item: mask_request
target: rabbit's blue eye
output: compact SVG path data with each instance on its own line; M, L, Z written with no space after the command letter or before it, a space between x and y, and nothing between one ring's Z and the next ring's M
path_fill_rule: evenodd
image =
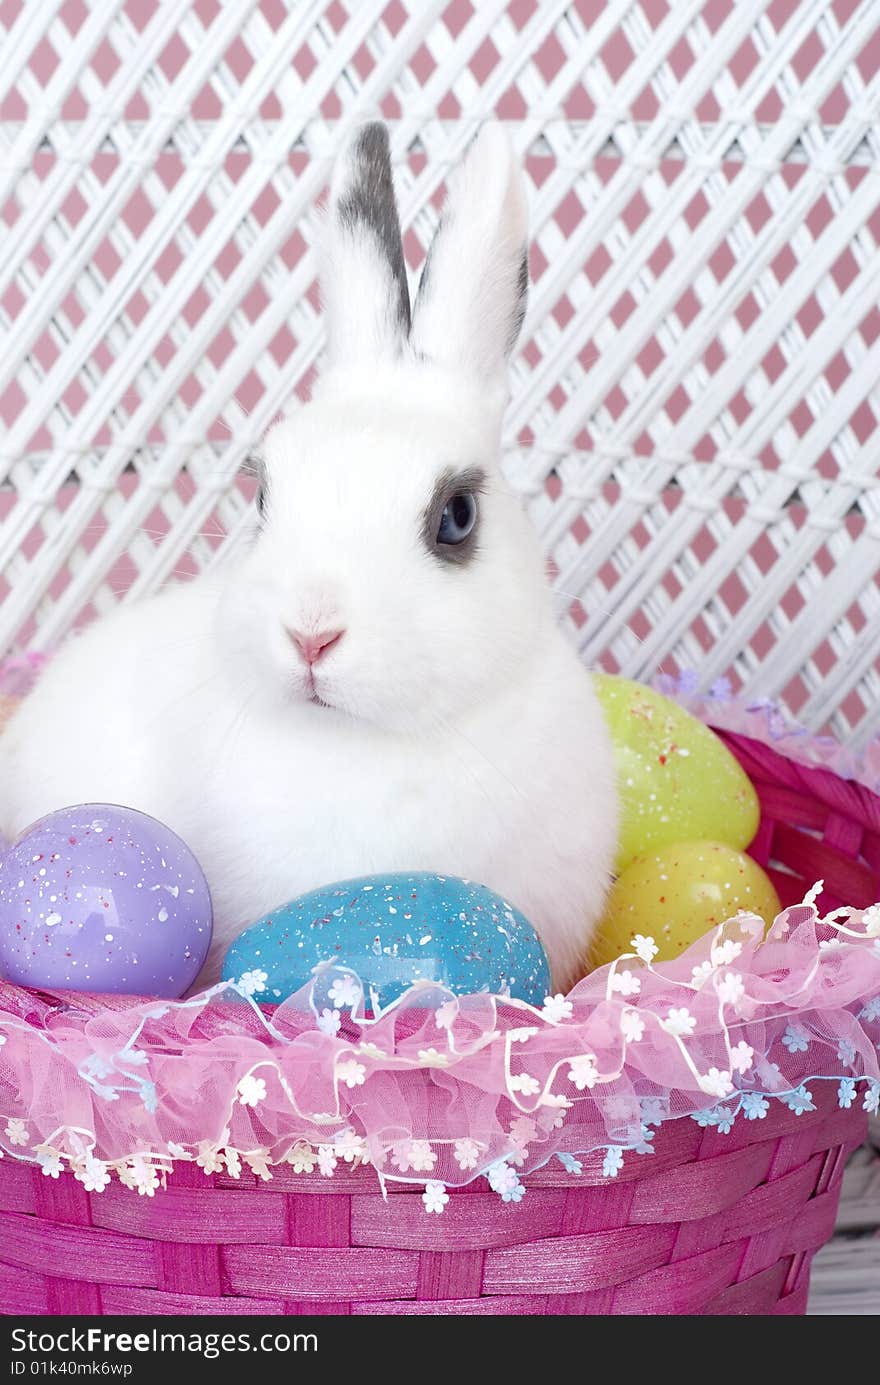
M465 542L470 535L476 522L477 512L476 498L471 491L462 491L451 496L442 511L436 540L439 545L457 546Z
M481 467L471 466L456 471L449 467L437 477L432 495L424 512L422 524L422 540L429 553L444 565L461 567L466 565L477 555L480 520L477 497L486 490L486 474Z

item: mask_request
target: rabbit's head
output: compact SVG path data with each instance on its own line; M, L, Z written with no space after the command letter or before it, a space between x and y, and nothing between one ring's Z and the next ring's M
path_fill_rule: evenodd
M334 172L325 225L324 299L328 326L328 364L311 401L270 431L265 440L259 522L254 541L223 601L224 624L238 660L270 698L314 703L316 717L341 713L391 730L424 731L502 693L526 662L540 657L541 638L552 620L542 558L531 526L498 469L508 359L520 331L526 299L526 204L521 173L501 127L484 126L456 170L411 311L386 130L372 123L354 135Z

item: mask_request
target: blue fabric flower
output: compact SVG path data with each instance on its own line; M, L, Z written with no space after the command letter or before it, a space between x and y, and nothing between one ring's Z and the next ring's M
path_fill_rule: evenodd
M742 1093L741 1110L748 1120L764 1119L769 1109L769 1103L761 1093L751 1092Z
M808 1111L814 1111L816 1108L812 1100L811 1094L803 1084L797 1089L789 1093L782 1095L781 1098L793 1113L799 1116Z
M103 1083L92 1081L90 1085L95 1094L108 1101L114 1101L119 1100L119 1092L115 1089Z
M791 1054L798 1052L806 1052L810 1042L806 1031L801 1025L789 1024L786 1028L781 1041Z
M720 677L713 682L710 688L710 698L717 700L729 700L732 695L732 686L730 680L726 677Z
M145 1108L149 1114L153 1114L157 1110L158 1104L158 1099L155 1084L151 1081L143 1081L141 1084L141 1099Z
M838 1103L840 1108L848 1109L852 1106L855 1095L855 1081L851 1078L844 1078L839 1082L838 1093Z
M649 1126L660 1126L666 1114L665 1105L662 1099L655 1097L644 1097L640 1102L642 1124Z
M615 1178L623 1164L623 1150L619 1147L609 1147L604 1158L602 1169L603 1176L607 1178Z
M859 1018L871 1021L880 1020L880 995L877 995L868 1001L859 1014Z
M98 1053L94 1053L80 1064L80 1073L87 1078L91 1076L99 1078L107 1076L114 1071L114 1064Z
M519 1203L525 1195L526 1189L524 1185L519 1181L510 1187L504 1189L501 1193L502 1200L506 1203Z
M487 1181L492 1189L497 1192L502 1192L505 1187L511 1186L518 1176L513 1168L503 1157L490 1166L486 1174Z
M703 1128L710 1127L716 1127L722 1135L729 1133L736 1117L737 1111L730 1107L717 1105L691 1114L691 1118Z
M853 1066L856 1058L856 1050L850 1040L843 1038L838 1042L837 1057L839 1062L845 1066Z
M766 1087L774 1090L778 1087L785 1086L778 1064L770 1062L766 1059L760 1059L757 1065L757 1074Z
M577 1175L582 1173L582 1163L570 1154L565 1152L557 1152L557 1158L568 1173Z
M880 1107L880 1082L871 1080L863 1101L863 1109L870 1114L877 1114Z

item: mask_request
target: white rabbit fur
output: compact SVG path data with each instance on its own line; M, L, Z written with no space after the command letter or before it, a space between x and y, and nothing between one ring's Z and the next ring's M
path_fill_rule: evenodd
M364 873L425 869L482 881L512 901L534 922L548 950L556 986L572 982L607 891L616 838L617 808L610 742L588 676L557 627L537 537L497 467L507 359L521 321L526 221L520 172L498 127L483 129L454 179L411 324L398 238L385 131L370 125L351 141L336 170L324 232L329 251L324 275L331 362L310 403L268 432L264 447L266 505L247 552L223 569L114 612L66 644L0 739L0 814L9 835L54 808L85 801L121 802L157 816L187 840L205 869L215 904L214 942L201 982L217 979L224 949L245 926L281 902L318 885ZM425 514L439 477L482 469L475 551L467 563L444 561L428 549ZM305 664L287 631L332 628L346 633L314 668L315 703Z

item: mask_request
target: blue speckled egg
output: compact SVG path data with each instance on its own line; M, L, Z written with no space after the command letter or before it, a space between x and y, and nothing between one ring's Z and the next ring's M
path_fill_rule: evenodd
M248 971L263 970L269 979L259 998L266 1003L279 1003L308 983L315 965L328 961L353 968L383 1009L418 979L435 980L456 994L483 992L509 994L540 1006L551 988L547 956L532 926L519 911L485 886L458 878L422 873L367 876L322 887L276 909L243 932L227 950L222 973L224 980L235 980Z

